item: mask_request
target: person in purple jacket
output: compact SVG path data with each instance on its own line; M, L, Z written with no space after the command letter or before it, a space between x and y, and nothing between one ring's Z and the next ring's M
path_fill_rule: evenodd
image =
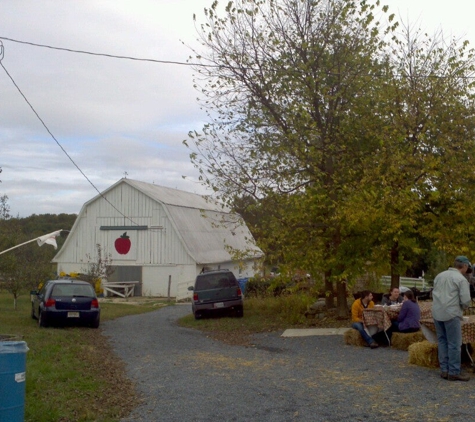
M397 331L403 333L410 333L418 331L420 328L420 324L421 312L419 306L416 301L414 297L414 293L410 290L404 292L404 297L403 302L397 321L393 321L393 331Z

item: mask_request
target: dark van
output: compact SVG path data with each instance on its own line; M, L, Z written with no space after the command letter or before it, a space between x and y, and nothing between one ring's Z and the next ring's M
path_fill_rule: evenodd
M243 317L243 296L237 280L232 272L228 270L216 270L202 273L197 276L194 285L189 287L189 290L193 290L192 309L195 319L199 319L208 314L231 311L238 317Z

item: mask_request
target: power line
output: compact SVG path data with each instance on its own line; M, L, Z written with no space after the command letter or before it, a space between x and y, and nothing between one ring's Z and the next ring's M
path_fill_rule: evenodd
M217 65L205 65L197 63L191 63L175 61L133 57L134 56L127 56L115 55L104 53L99 53L82 50L78 50L67 48L51 46L51 45L42 44L18 40L10 38L0 36L0 40L1 39L17 43L56 50L89 55L106 57L110 58L123 59L137 61L157 63L164 64L173 64L185 66L193 66L216 67L221 67Z
M0 65L3 69L12 82L38 119L56 143L73 164L83 176L105 201L109 203L118 213L133 223L133 224L137 225L139 224L135 222L129 217L124 214L101 193L98 189L76 163L56 138L50 130L46 124L23 93L13 78L4 66L0 57Z

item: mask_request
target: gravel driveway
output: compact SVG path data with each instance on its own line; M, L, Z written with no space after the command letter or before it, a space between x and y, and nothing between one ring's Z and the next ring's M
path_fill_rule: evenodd
M128 376L135 381L144 401L125 421L313 421L474 421L475 377L468 383L446 381L440 378L438 371L407 364L408 353L388 348L371 349L345 345L341 335L282 338L279 333L258 334L253 337L254 347L232 346L220 343L195 330L179 327L176 323L177 319L191 312L190 305L176 305L145 314L126 317L102 324L104 334L108 336L115 351L127 364Z

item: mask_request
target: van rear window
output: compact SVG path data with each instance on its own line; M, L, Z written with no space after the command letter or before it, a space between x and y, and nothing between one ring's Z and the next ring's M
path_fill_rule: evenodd
M237 286L237 282L233 274L211 274L207 275L204 275L197 278L196 282L195 291L202 290L225 288L233 287Z

